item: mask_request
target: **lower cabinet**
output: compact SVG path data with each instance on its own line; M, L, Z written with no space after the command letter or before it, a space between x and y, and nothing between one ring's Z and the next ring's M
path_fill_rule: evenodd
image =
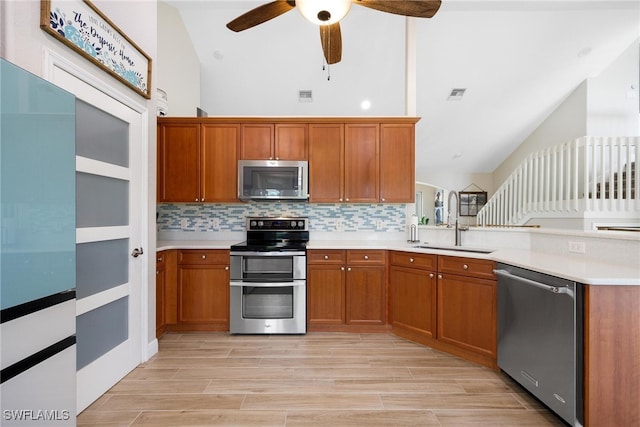
M307 330L312 331L373 331L387 328L386 263L386 250L308 250L307 255L308 264L307 271Z
M165 252L158 252L156 256L156 338L160 337L165 333L166 323L165 299L166 283Z
M391 307L391 323L395 334L418 342L425 343L425 339L436 339L436 292L437 288L436 273L436 255L411 253L407 252L390 252L390 270L389 275Z
M177 291L177 325L171 329L178 330L229 331L229 250L180 250L178 256Z

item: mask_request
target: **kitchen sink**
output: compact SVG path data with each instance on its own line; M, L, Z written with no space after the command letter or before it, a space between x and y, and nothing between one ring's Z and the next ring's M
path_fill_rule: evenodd
M445 250L449 251L466 252L475 253L488 254L493 252L493 250L484 249L470 248L463 247L459 246L446 246L424 245L417 245L414 247L424 249Z

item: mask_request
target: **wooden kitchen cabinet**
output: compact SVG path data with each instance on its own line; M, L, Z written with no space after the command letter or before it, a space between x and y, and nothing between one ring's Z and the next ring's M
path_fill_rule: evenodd
M496 367L497 347L497 285L493 271L495 265L494 261L460 257L438 256L437 307L437 340L444 346L444 350L491 367Z
M386 250L309 250L307 254L308 259L307 278L307 305L308 331L375 331L386 325Z
M183 123L178 121L164 121L158 125L158 202L237 202L237 157L240 132L240 124L202 124L190 122Z
M242 125L242 134L240 154L240 159L247 160L308 160L308 125L305 123L249 123Z
M178 326L175 330L195 330L228 331L229 327L229 250L180 250L178 256Z
M166 280L165 257L165 252L158 252L156 258L156 338L160 338L165 333L166 325L166 313L165 304Z
M390 318L394 334L425 344L430 344L429 339L436 339L437 309L437 281L436 277L437 263L437 255L406 252L392 251L389 255L390 270L389 274L391 307Z
M351 203L377 203L379 198L379 124L345 124L344 162L344 202Z
M177 121L166 123L159 123L158 130L158 202L189 202L200 201L200 123L184 123Z
M333 124L309 124L309 202L316 203L338 203L344 201L344 124L337 123Z
M384 124L380 124L380 171L379 175L380 195L380 203L414 203L415 199L415 126L411 124Z

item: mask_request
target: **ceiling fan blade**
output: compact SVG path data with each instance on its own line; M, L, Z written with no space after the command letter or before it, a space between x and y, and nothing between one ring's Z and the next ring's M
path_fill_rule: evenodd
M320 34L323 51L327 64L334 64L341 61L342 49L342 45L341 30L339 22L329 25L320 25Z
M289 11L295 7L295 0L277 0L257 7L236 18L227 24L228 28L233 31L238 32L251 28L281 15Z
M426 18L430 18L434 16L439 9L441 4L441 0L399 0L395 1L381 0L353 0L353 3L356 4L373 9L389 13L407 16Z

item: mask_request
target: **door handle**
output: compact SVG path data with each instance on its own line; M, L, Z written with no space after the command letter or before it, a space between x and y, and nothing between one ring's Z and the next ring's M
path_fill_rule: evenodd
M131 254L132 257L136 258L144 253L142 247L138 248L134 248Z

